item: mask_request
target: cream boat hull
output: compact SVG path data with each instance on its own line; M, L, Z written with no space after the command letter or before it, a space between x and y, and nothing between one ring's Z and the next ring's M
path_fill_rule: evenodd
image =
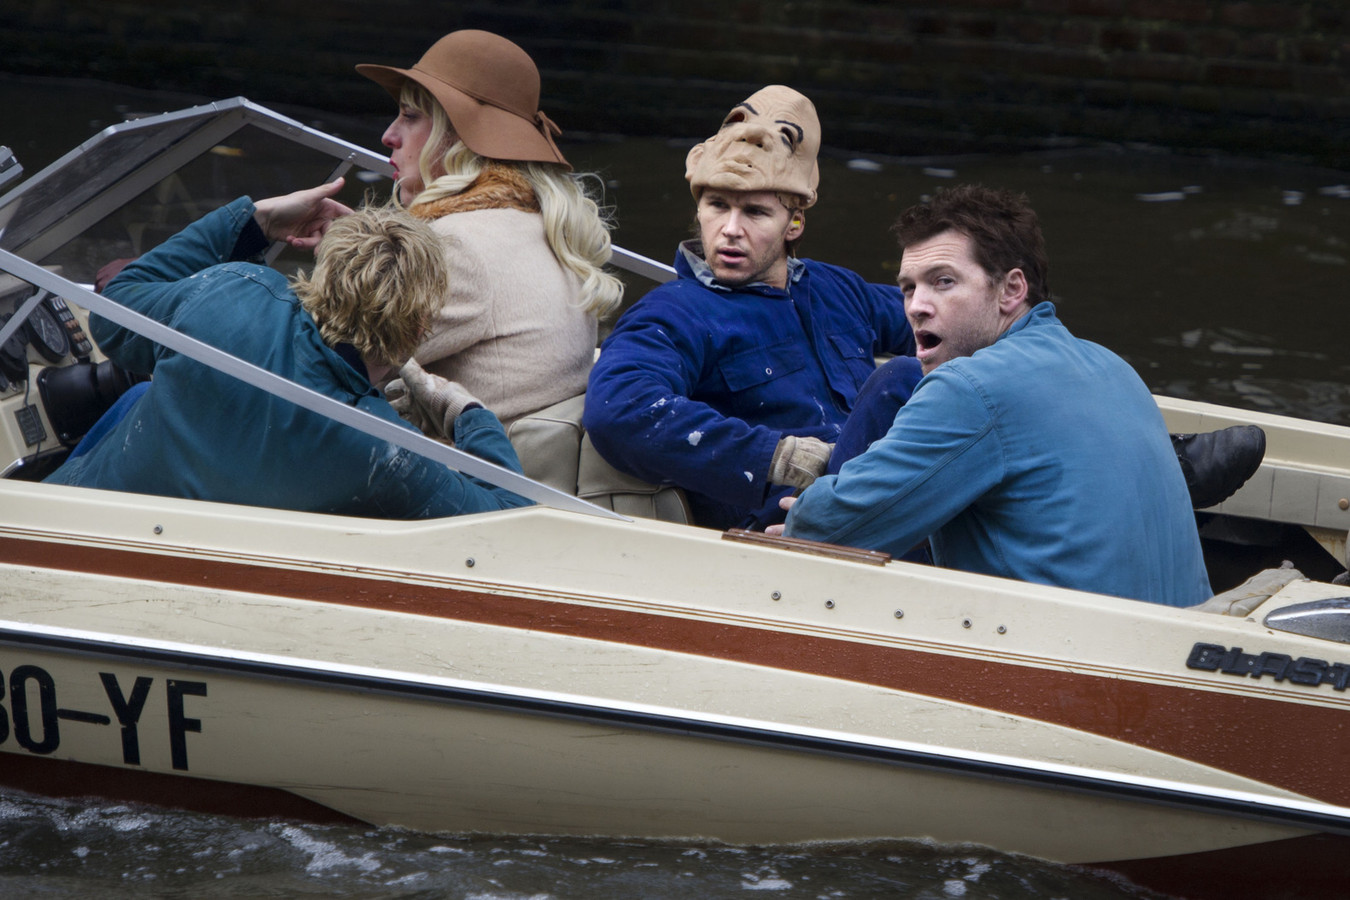
M624 522L539 508L419 523L356 520L0 481L0 662L6 783L31 789L91 791L257 814L332 815L426 830L640 836L757 843L904 838L969 841L1064 862L1110 864L1139 878L1138 861L1198 860L1261 847L1312 853L1350 827L1346 681L1315 684L1228 674L1208 663L1220 649L1350 664L1344 645L1270 630L1253 621L897 563L877 566L722 540L717 532L653 522ZM1304 582L1286 588L1271 605L1335 595L1344 589Z

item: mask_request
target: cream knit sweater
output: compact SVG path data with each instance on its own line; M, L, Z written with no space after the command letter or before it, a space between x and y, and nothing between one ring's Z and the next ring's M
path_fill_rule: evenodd
M430 335L416 351L416 358L426 370L460 383L508 426L518 418L585 391L597 339L597 319L578 305L579 278L560 264L547 243L541 214L508 208L455 212L432 220L432 227L442 238L451 274L443 307L433 321Z

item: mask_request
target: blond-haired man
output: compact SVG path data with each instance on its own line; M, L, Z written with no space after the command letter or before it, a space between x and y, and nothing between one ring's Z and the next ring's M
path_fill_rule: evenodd
M439 241L427 225L391 210L370 208L355 212L335 200L341 181L253 204L246 196L206 216L122 270L103 290L111 299L273 373L392 422L403 420L371 382L410 356L442 298L446 272ZM108 320L92 317L89 329L103 351L125 370L154 377L145 388L119 402L48 482L309 511L391 518L425 518L527 505L528 501L293 404L172 351ZM496 417L455 384L440 381L419 393L438 400L430 411L462 450L519 472L519 463ZM283 240L317 254L313 273L289 280L269 267L250 262L272 240ZM404 379L420 375L412 364Z

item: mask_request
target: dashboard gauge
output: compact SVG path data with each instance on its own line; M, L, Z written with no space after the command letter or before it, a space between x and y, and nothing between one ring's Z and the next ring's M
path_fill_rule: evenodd
M64 299L58 296L48 296L45 302L50 308L58 322L66 328L70 343L70 351L78 360L87 361L93 351L92 345L85 334L78 320Z
M44 359L54 363L62 361L70 352L69 334L45 303L39 303L32 311L25 322L25 326L29 339L34 347Z

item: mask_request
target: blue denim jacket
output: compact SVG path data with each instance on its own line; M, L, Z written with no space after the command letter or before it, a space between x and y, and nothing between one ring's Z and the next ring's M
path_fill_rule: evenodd
M584 424L597 449L613 466L650 482L678 485L686 490L698 524L719 528L760 523L775 515L777 490L771 495L767 475L774 450L784 434L807 435L834 442L862 384L875 368L874 357L883 353L913 354L913 337L904 316L902 299L897 287L869 284L851 271L810 260L793 261L787 291L757 283L732 290L714 282L703 260L686 246L675 260L678 278L652 290L623 315L605 344L589 379Z
M106 355L131 372L154 375L149 389L89 452L69 461L46 479L50 482L160 495L310 511L393 518L426 518L528 505L524 499L314 413L225 375L97 316L91 316L90 333ZM247 197L209 214L123 270L104 290L110 298L184 333L320 393L409 428L367 378L326 344L280 272L248 262L227 262L255 209ZM461 449L519 472L517 457L494 415L475 408L461 416L455 426L455 441Z
M929 536L935 563L952 568L1180 606L1203 602L1211 593L1188 492L1159 410L1144 383L1127 363L1101 346L1072 337L1048 302L1036 306L990 346L942 365L923 378L885 436L863 453L806 489L787 518L787 535L899 554Z

